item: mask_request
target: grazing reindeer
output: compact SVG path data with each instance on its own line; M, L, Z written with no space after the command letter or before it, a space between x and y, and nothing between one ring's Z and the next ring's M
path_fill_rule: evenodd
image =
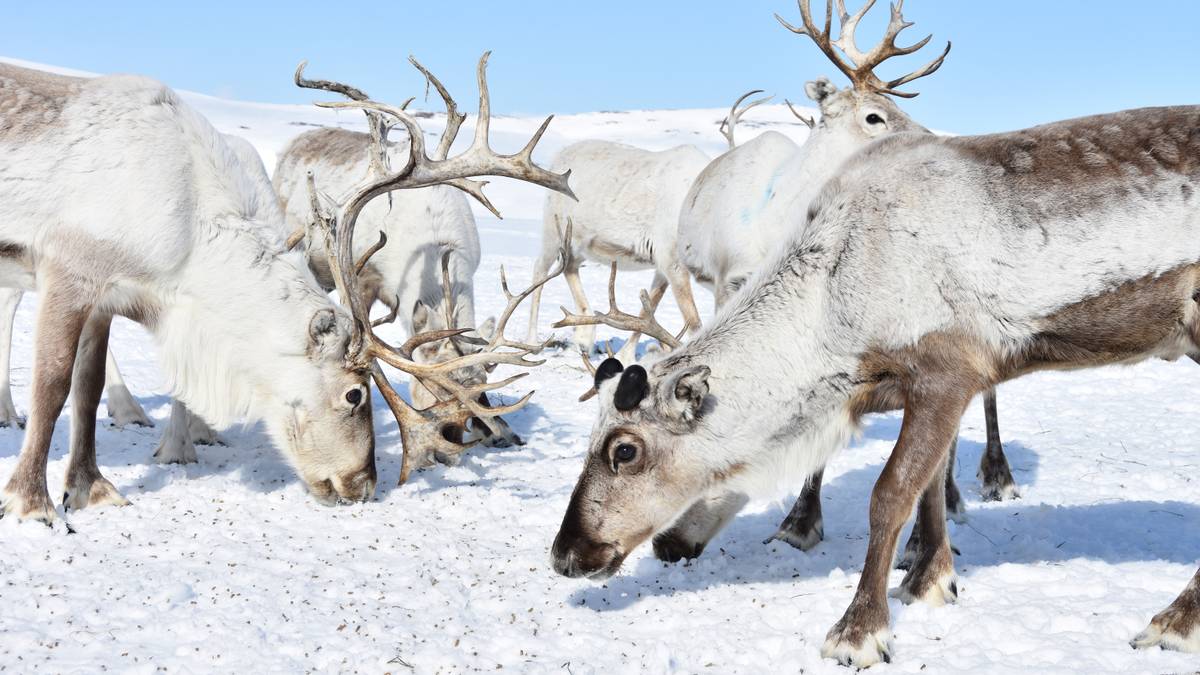
M590 312L579 276L579 264L585 259L607 264L616 262L621 269L656 269L651 294L660 300L669 283L682 313L687 331L700 326L687 271L675 257L679 210L690 184L709 161L706 155L694 146L681 146L657 153L607 141L584 141L564 147L552 165L557 170L571 170L579 200L575 202L552 192L546 199L543 222L543 251L535 266L535 276L544 273L559 255L559 248L568 220L572 223L573 235L569 243L567 269L563 272L581 314ZM575 344L586 354L590 354L595 344L595 326L579 326L574 333ZM532 297L527 342L536 340L541 291ZM633 346L627 345L624 358L631 359Z
M390 309L388 317L373 321L375 326L398 318L409 335L458 328L476 329L474 302L474 278L481 256L477 227L465 193L448 185L435 185L427 188L401 191L367 204L358 219L358 227L371 233L383 232L390 243L373 256L359 278L367 310L378 300ZM293 139L279 157L273 180L291 228L304 233L312 226L313 214L309 204L307 176L313 174L319 192L330 195L347 195L372 170L374 135L330 127L307 132ZM448 339L422 345L413 353L419 363L437 363L478 350L477 346ZM524 443L501 418L495 418L486 426L475 424L472 428L488 446L503 447ZM307 237L307 254L314 273L325 288L335 287L320 238ZM399 142L386 142L386 156L379 158L388 165L402 166L410 151L406 138ZM487 374L482 364L454 373L460 384L485 383ZM414 61L449 103L448 118L460 125L465 116L458 113L454 102L439 81ZM438 402L436 397L417 382L410 390L415 407L424 409ZM303 79L303 64L295 76L298 86L328 90L331 83ZM366 100L366 95L352 87L334 90L354 100ZM365 237L354 252L360 257L370 245ZM495 320L490 320L479 328L488 338ZM369 119L374 130L380 121L374 116ZM481 394L481 403L487 404L486 394Z
M891 57L913 53L930 39L900 50L894 46L895 33L902 28L899 5L895 8L889 32L875 48L864 54L854 46L854 30L873 3L869 2L851 17L839 0L840 37L832 41L828 27L822 31L812 24L807 0L800 3L804 26L798 28L779 20L793 32L810 37L832 63L852 81L851 88L840 90L825 77L806 84L806 94L821 108L821 119L804 144L798 147L783 135L769 131L713 160L693 183L680 215L678 257L698 281L713 291L718 309L777 255L781 244L793 238L797 224L794 213L803 213L825 183L839 172L844 160L875 139L894 133L930 133L907 116L889 96L912 97L916 93L899 91L895 88L938 71L951 46L936 59L910 74L885 84L874 75L874 69ZM773 538L807 551L823 539L820 491L823 473L817 472L808 483ZM984 396L988 442L979 464L984 500L1002 500L1016 496L1016 487L999 437L994 390ZM963 518L963 504L951 469L946 478L948 510L957 520ZM840 47L849 62L837 52Z
M318 500L369 499L375 488L374 443L364 372L345 360L351 321L319 288L300 256L283 251L282 223L266 222L255 208L263 202L262 186L218 132L164 85L141 77L121 76L79 79L0 64L0 251L0 285L39 292L30 415L18 465L1 494L3 513L50 523L55 517L44 476L53 427L70 389L74 389L70 456L64 502L70 508L127 502L100 473L95 460L95 415L103 386L109 323L116 313L146 325L159 342L164 369L176 395L204 417L222 425L237 417L264 418L272 436Z
M521 378L525 372L496 382L463 382L460 373L482 366L486 369L502 364L530 367L543 363L527 358L545 346L512 341L505 336L506 324L522 302L563 270L563 260L553 270L537 277L522 293L511 293L501 268L501 285L507 301L488 340L464 337L470 328L453 328L414 335L400 347L390 345L373 333L368 304L378 293L369 273L374 255L387 248L388 234L379 231L379 240L359 254L353 239L359 218L373 198L393 191L449 185L468 193L495 212L482 190L484 183L469 177L487 175L520 179L570 196L569 171L559 174L535 165L531 156L553 117L548 117L522 150L512 155L497 155L489 145L490 103L486 79L487 52L483 55L476 68L480 99L474 138L469 148L454 157L447 157L462 121L448 92L417 61L409 59L435 85L451 113L433 157L427 155L424 135L416 119L402 108L378 103L347 93L360 91L342 83L318 81L301 85L346 94L352 100L317 104L327 108L364 110L371 123L370 169L330 216L320 205L314 176L307 176L311 222L322 237L329 274L341 300L354 318L350 352L358 370L369 372L399 424L403 450L400 484L406 481L412 467L430 464L434 458L451 461L471 445L455 439L453 431L465 429L472 418L491 427L499 416L520 410L532 396L532 391L513 404L491 408L483 395ZM388 382L380 362L410 375L416 384L438 397L435 404L419 409L405 402ZM483 347L444 361L418 362L413 353L425 345L449 339L459 339ZM390 119L404 126L408 133L407 160L399 170L389 168L386 138ZM444 297L451 297L448 265L443 267ZM303 66L297 70L298 83Z
M601 578L614 573L631 550L655 533L701 544L729 518L741 498L814 473L852 436L864 413L904 407L904 418L898 441L871 495L866 562L853 601L826 638L822 655L862 667L890 658L887 578L902 526L916 506L920 546L896 596L936 604L956 600L954 568L946 526L942 476L962 413L972 398L999 383L1037 370L1081 368L1200 354L1200 205L1200 106L1141 109L1071 120L1010 133L952 138L913 133L888 136L856 153L797 218L808 223L783 254L693 340L648 368L598 369L600 412L584 469L553 547L555 569L566 575ZM1199 571L1183 592L1132 644L1200 652L1200 576Z

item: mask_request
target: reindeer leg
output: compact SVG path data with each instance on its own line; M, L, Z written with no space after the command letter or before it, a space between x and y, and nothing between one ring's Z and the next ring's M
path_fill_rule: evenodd
M10 288L1 288L0 293L0 427L7 427L11 426L24 427L25 421L18 413L12 400L10 373L11 366L10 361L13 327L15 320L15 314L23 294L20 289Z
M107 406L108 414L114 426L121 427L132 425L147 427L154 427L153 423L148 417L140 404L127 388L111 350L109 350L106 358L105 381L105 388L107 395Z
M566 268L563 273L576 303L579 315L587 315L591 313L579 274L579 264L576 262ZM587 325L575 327L575 342L578 348L585 354L590 355L595 347L595 333L596 329L594 325Z
M748 497L743 494L730 492L698 500L667 530L656 535L652 541L653 550L658 559L668 562L676 562L682 559L691 559L699 557L706 545L748 502Z
M184 405L183 407L187 415L187 423L188 435L192 442L197 445L226 445L220 436L210 425Z
M64 510L76 510L104 504L122 506L130 504L109 481L102 476L96 461L95 432L96 418L105 382L107 344L112 316L96 310L88 317L77 349L71 386L72 411L70 456L65 481L63 500Z
M843 616L829 632L821 651L823 657L836 659L842 664L866 667L890 658L889 612L887 602L888 577L900 533L919 496L931 486L929 477L933 475L938 495L943 487L943 476L938 472L944 469L949 445L955 436L962 413L970 399L970 387L946 374L939 378L935 372L928 380L909 386L900 437L872 493L869 519L870 533L865 564L855 596ZM948 586L947 578L954 573L950 562L948 538L938 535L938 526L944 528L944 499L931 495L926 501L928 545L946 549L946 555L930 555L918 578L908 585L908 593L932 602L937 600L936 593L920 585L936 581L940 586Z
M77 287L67 281L67 275L56 275L53 270L43 270L44 288L38 313L30 416L23 445L16 468L0 495L4 514L51 524L56 516L47 488L46 467L54 427L69 392L76 352L82 331L91 309Z
M984 403L987 439L986 449L981 459L978 476L982 483L981 496L984 501L1002 501L1013 498L1019 497L1001 442L999 432L995 388L988 390L984 396Z
M823 478L823 468L809 477L791 510L779 527L777 532L763 543L767 544L774 540L780 540L802 551L809 551L822 541L824 537L820 495Z
M526 342L532 344L538 343L538 322L540 310L540 302L543 286L539 286L530 296L530 309ZM550 268L557 256L557 248L542 253L535 265L532 278L537 279L545 275Z
M690 276L687 270L681 265L677 263L671 265L667 273L671 288L683 317L687 333L692 334L701 327L701 321L692 293Z
M954 468L956 460L957 435L948 450L948 459L945 471L945 491L946 513L947 517L959 524L965 523L967 519L965 509L962 498L954 477Z
M1200 654L1200 570L1198 570L1182 593L1165 609L1153 617L1148 627L1131 640L1131 646L1136 649L1156 647Z
M198 459L197 452L189 430L189 423L191 415L184 404L177 399L173 399L171 415L169 420L153 456L155 462L163 464L185 464L196 463Z
M918 513L910 543L916 542L913 557L907 573L900 586L889 594L908 604L920 600L937 607L957 600L957 589L953 565L953 557L945 522L945 495L943 483L935 477L926 487L918 505Z
M949 446L947 463L945 468L946 474L944 487L945 493L945 501L947 505L946 514L951 520L961 523L966 521L965 513L961 512L961 498L953 478L953 465L956 459L956 448L958 440L957 435ZM909 538L895 568L902 570L910 570L922 551L922 533L927 531L928 527L922 522L926 515L926 511L918 509L915 523ZM961 520L954 515L949 509L952 493L960 511ZM952 547L952 551L957 554L957 550Z

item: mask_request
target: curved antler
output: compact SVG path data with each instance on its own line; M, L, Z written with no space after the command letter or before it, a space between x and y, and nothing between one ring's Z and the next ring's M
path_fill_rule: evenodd
M739 110L738 106L746 99L755 94L762 93L762 89L756 89L748 92L739 97L730 108L730 112L720 125L719 129L727 140L729 149L735 148L736 144L734 136L734 130L742 115L749 110L772 99L774 96L767 96L751 102Z
M951 43L947 42L946 48L938 57L911 73L885 82L874 73L874 69L889 58L910 54L924 47L931 40L932 34L908 47L898 47L895 42L900 32L914 24L905 21L902 15L903 0L897 0L891 7L891 16L883 38L867 52L860 51L855 42L854 35L860 21L874 4L876 0L869 0L852 16L846 10L844 0L837 0L837 11L839 19L839 37L835 40L831 39L831 27L833 12L833 0L826 0L826 16L823 29L818 29L813 21L808 0L797 0L801 14L802 26L795 27L776 13L775 18L786 28L796 34L808 36L839 70L849 78L856 89L906 98L918 96L917 92L902 92L895 88L938 70L951 49ZM838 53L839 48L848 61Z
M404 126L409 133L409 161L401 171L369 175L333 216L322 213L312 173L307 176L314 222L323 234L330 270L342 304L350 310L355 326L346 354L353 367L368 369L401 427L404 457L400 482L408 479L410 452L457 454L472 446L448 440L442 430L449 424L464 427L471 418L486 420L514 412L527 403L533 391L508 406L489 407L478 400L483 393L511 384L525 373L496 382L465 386L454 380L451 374L462 368L503 364L531 367L543 362L527 358L545 347L509 341L503 334L509 317L525 298L563 270L565 259L519 294L510 293L502 271L501 281L508 303L497 324L495 334L482 350L437 363L416 363L411 354L418 345L442 339L471 339L461 336L470 329L455 329L451 323L447 330L414 336L398 349L374 335L368 309L357 286L358 276L373 253L386 245L386 236L356 261L353 256L353 236L357 218L371 198L397 190L449 183L467 192L495 211L482 192L483 182L468 179L480 175L500 175L530 182L574 196L568 185L569 172L558 175L534 164L532 152L552 118L548 118L522 150L512 155L498 155L489 146L490 105L485 73L488 53L479 61L480 107L474 142L465 152L453 157L445 157L462 122L450 95L436 78L413 59L412 62L443 95L449 114L447 127L433 159L426 154L423 133L416 119L402 109L362 98L339 103L317 103L323 107L363 109L369 115L389 116ZM441 400L429 409L415 410L394 391L379 365L381 361L410 375ZM297 72L297 84L341 93L361 91L340 83L302 79L303 64ZM372 136L376 151L382 154L384 138ZM443 259L443 283L449 286L448 263Z

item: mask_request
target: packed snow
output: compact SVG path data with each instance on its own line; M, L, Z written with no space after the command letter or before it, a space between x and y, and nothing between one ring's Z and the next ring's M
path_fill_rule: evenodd
M401 452L395 423L379 396L374 399L380 480L374 502L326 509L311 499L258 425L223 431L224 446L202 447L195 466L160 466L150 458L170 408L156 365L155 347L141 327L119 319L112 345L130 385L158 427L111 429L102 409L97 439L101 469L134 504L68 514L75 535L10 518L0 521L0 669L25 672L285 671L426 673L477 670L583 674L615 672L845 672L818 653L825 634L850 601L866 551L868 493L899 432L900 414L872 416L858 441L833 459L823 494L827 540L808 554L777 542L765 545L793 499L753 504L691 564L664 565L644 547L630 556L622 573L602 584L559 577L549 568L548 551L580 469L596 404L575 401L590 383L576 353L560 350L502 397L507 401L536 388L532 404L508 420L528 444L503 450L474 449L456 466L425 469L397 488ZM999 389L1001 433L1022 497L1015 502L981 503L974 473L986 438L978 401L963 418L956 473L970 512L965 525L949 524L958 556L959 602L939 609L893 602L894 660L876 672L1162 673L1196 670L1196 655L1131 649L1126 642L1177 595L1194 572L1200 546L1200 499L1193 481L1200 463L1200 402L1187 395L1200 372L1191 362L1149 362L1138 366L1029 376ZM484 256L475 287L481 319L504 306L497 279L502 264L515 284L528 279L539 248L541 190L498 180L489 190L505 221L478 212ZM603 137L655 150L691 142L715 156L725 145L716 128L724 109L592 113L555 119L538 159L577 139ZM270 167L289 137L320 123L362 127L356 116L308 107L244 103L184 94L223 131L246 137ZM27 295L18 313L12 372L17 406L27 411L36 295ZM769 127L803 140L807 129L781 105L749 112L738 135L744 140ZM500 150L519 148L541 120L497 116L492 127ZM59 485L66 468L69 409L56 429L49 470L51 485ZM561 279L547 287L541 322L544 334L571 297ZM0 478L13 471L23 435L19 429L1 429ZM619 296L631 304L651 279L649 272L620 275ZM583 270L588 297L603 306L607 272L594 266ZM659 316L669 328L683 323L669 298ZM711 315L711 297L696 289L705 320ZM522 333L525 314L518 312L511 332ZM441 132L436 114L426 131Z

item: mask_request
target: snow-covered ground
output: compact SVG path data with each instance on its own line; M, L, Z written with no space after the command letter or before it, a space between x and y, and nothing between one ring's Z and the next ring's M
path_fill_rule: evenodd
M201 448L197 466L158 466L149 459L169 410L155 363L155 348L140 327L118 320L113 346L129 382L160 428L114 430L102 418L98 438L100 467L134 505L71 513L74 536L6 518L0 526L0 669L25 672L176 671L456 672L469 670L561 673L652 672L845 672L819 657L820 642L852 596L866 547L867 495L899 431L897 414L871 417L862 438L830 465L823 494L827 540L807 555L780 543L762 545L790 505L790 496L750 506L692 565L663 565L644 548L630 557L622 574L601 585L557 577L547 553L581 466L595 405L574 401L589 383L576 355L555 352L521 384L538 390L532 404L509 421L528 442L523 448L472 451L458 467L423 470L398 488L399 448L395 423L376 396L380 484L375 502L328 509L311 500L258 426L226 430L224 447ZM877 672L1163 673L1197 670L1196 655L1130 649L1126 643L1185 586L1200 554L1200 424L1200 403L1187 395L1200 372L1194 364L1153 362L1134 367L1033 375L1000 389L1001 431L1023 497L1007 504L980 504L974 471L984 444L983 415L978 403L964 417L956 475L968 501L969 521L949 528L958 549L959 603L942 609L892 604L896 660ZM576 138L603 137L657 149L691 141L716 154L724 141L715 131L722 110L576 114L555 120L543 146L545 156ZM492 197L509 219L479 218L485 257L476 284L481 317L502 308L497 272L503 263L515 285L529 276L540 235L540 191L497 182ZM315 123L357 124L352 117L302 107L241 103L187 95L223 131L245 135L271 165L287 138ZM34 296L27 296L18 315L13 374L18 406L27 410ZM496 118L497 145L517 147L541 120ZM64 412L51 453L50 481L58 486L66 468L68 417ZM747 115L800 138L805 132L783 107L770 107ZM22 433L0 429L0 480L14 468ZM558 280L547 288L541 323L546 330L570 295ZM583 272L589 296L603 303L606 271L592 266ZM619 295L632 301L651 277L648 273L622 275ZM682 325L673 303L660 316L670 328ZM474 93L458 93L463 109ZM702 311L712 301L699 290Z

